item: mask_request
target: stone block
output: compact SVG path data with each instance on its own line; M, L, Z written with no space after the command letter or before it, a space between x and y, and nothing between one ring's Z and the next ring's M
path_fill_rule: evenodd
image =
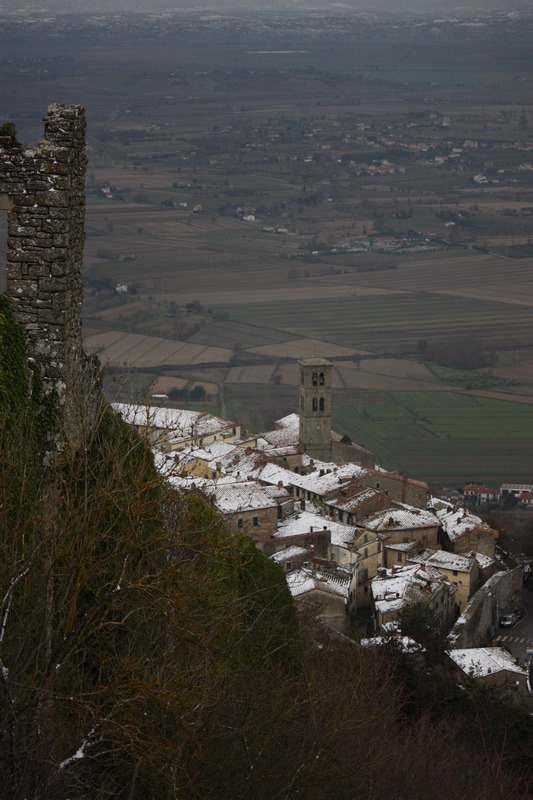
M46 262L58 262L65 261L67 257L67 252L66 248L50 248L42 251L42 260Z
M69 199L66 192L62 191L58 191L54 189L51 189L45 192L35 193L35 202L39 205L50 208L61 208L69 205Z

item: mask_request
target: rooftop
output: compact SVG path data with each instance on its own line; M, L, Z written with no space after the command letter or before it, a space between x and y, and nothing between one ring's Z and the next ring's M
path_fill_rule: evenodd
M474 564L475 558L456 554L441 550L435 550L427 549L422 552L409 558L409 562L427 565L432 567L453 570L460 572L471 572Z
M473 677L484 677L488 675L504 671L516 673L517 675L526 676L526 671L520 665L516 664L514 657L503 648L486 647L484 648L476 648L460 649L448 651L449 657L467 674Z
M421 509L406 505L396 508L390 508L375 514L366 519L364 526L368 529L376 532L381 531L409 530L432 527L438 527L439 523L438 519L432 511Z

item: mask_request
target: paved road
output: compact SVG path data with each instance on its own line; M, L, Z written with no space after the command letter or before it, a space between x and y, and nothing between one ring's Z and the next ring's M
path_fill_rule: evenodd
M511 628L505 628L499 627L497 634L497 641L508 647L514 656L520 659L522 665L526 658L526 651L533 648L533 592L523 588L523 595L525 616Z

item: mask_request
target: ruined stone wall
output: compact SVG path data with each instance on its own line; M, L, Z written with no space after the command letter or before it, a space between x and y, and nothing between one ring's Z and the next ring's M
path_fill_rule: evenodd
M86 164L85 145L85 112L81 106L52 104L44 121L44 140L32 148L20 147L7 137L0 138L0 207L8 211L7 268L7 292L12 300L15 317L26 329L29 353L41 366L46 392L56 390L60 407L61 434L65 442L76 447L93 428L101 395L100 372L96 359L89 357L83 349L81 336L82 266L84 243L84 185Z

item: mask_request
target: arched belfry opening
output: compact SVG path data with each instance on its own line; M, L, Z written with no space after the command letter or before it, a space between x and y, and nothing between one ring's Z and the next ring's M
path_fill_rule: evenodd
M326 461L331 461L331 409L332 363L323 358L308 358L297 361L300 367L299 438L300 447L310 456L319 460Z

